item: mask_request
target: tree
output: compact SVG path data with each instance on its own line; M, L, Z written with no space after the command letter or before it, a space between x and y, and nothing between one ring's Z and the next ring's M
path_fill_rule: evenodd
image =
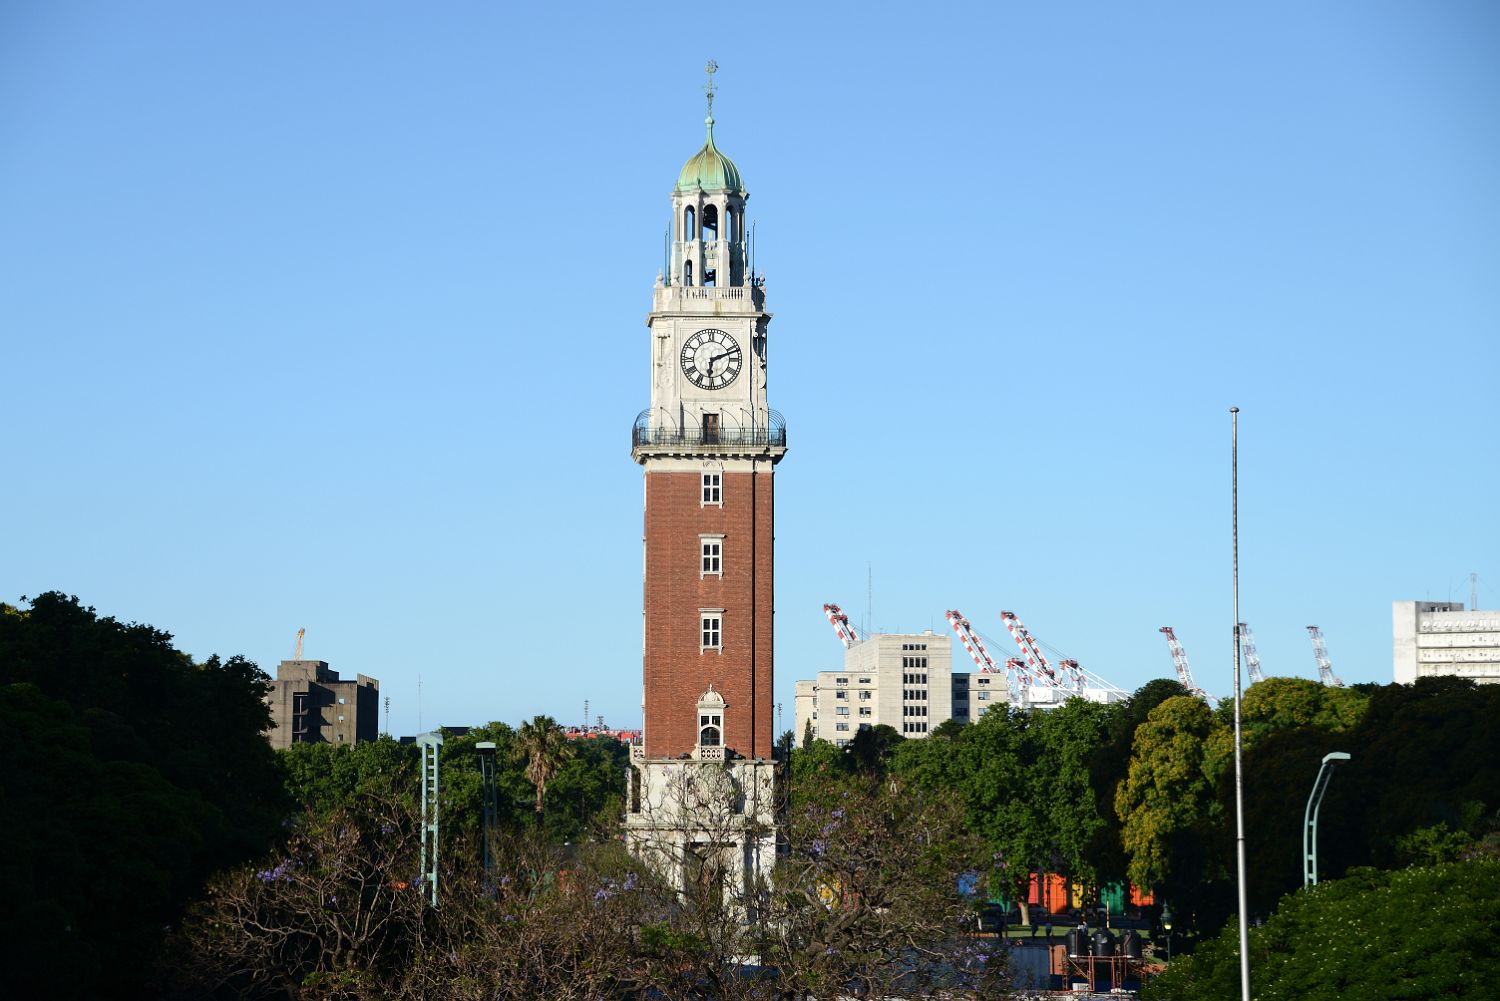
M1326 686L1306 678L1270 677L1253 685L1244 692L1241 704L1241 715L1245 747L1250 747L1259 738L1275 731L1301 727L1315 727L1333 733L1349 732L1358 724L1368 705L1368 697L1352 689ZM1232 725L1233 702L1227 701L1220 706L1219 717L1226 725Z
M1216 795L1218 779L1232 762L1232 735L1217 721L1201 698L1179 695L1158 704L1136 730L1127 777L1116 792L1115 809L1122 823L1122 840L1129 857L1128 878L1141 887L1164 887L1170 895L1208 880L1223 878L1222 865L1212 842L1221 811Z
M848 751L857 767L868 774L883 774L890 758L896 748L907 740L900 733L887 724L878 724L869 728L861 728L848 745Z
M1051 864L1053 839L1045 821L1042 805L1034 798L1034 764L1038 754L1033 732L1036 717L1030 712L1004 704L993 706L965 730L964 738L954 748L948 772L953 778L953 786L965 803L969 824L986 842L992 853L991 891L1020 901L1023 923L1030 920L1026 891L1032 869L1045 869Z
M28 609L0 605L0 800L7 823L0 825L0 885L6 886L7 906L0 909L0 941L20 993L132 996L149 992L147 981L165 926L175 921L212 870L256 856L273 840L287 807L277 760L264 735L271 721L264 699L269 679L246 659L210 657L200 664L172 646L171 635L147 625L119 623L61 593L49 592L32 600Z
M1127 776L1136 729L1145 721L1151 711L1168 698L1186 695L1186 689L1175 679L1155 679L1140 687L1127 701L1107 706L1106 734L1090 756L1088 763L1090 783L1101 824L1095 832L1086 851L1086 859L1103 883L1127 879L1128 860L1121 838L1121 821L1114 807L1117 789Z
M543 819L545 794L547 786L564 762L573 756L573 750L563 730L551 716L539 715L519 728L512 753L516 759L525 761L525 774L535 788L535 812L539 821Z
M174 943L173 979L206 997L229 993L243 997L297 997L303 985L322 980L362 993L398 977L404 957L420 941L425 895L409 883L417 869L418 823L409 799L367 796L352 806L341 806L328 813L306 813L295 825L285 845L257 865L226 872L211 882L205 899L191 911Z
M930 789L891 777L860 775L843 782L820 777L799 785L789 823L792 855L778 871L771 928L775 931L763 954L780 970L793 997L884 997L895 987L905 996L931 996L959 987L990 992L1004 980L1004 958L981 945L973 951L955 943L955 934L970 906L957 889L962 876L984 868L989 854L982 840L969 833L961 800L949 789Z
M1500 951L1495 948L1495 929L1500 926L1500 860L1481 860L1386 872L1361 868L1340 879L1288 895L1264 927L1250 928L1250 958L1255 996L1260 1001L1327 999L1331 1001L1425 1001L1432 998L1490 998L1500 977ZM1145 1001L1183 1001L1237 996L1239 988L1238 928L1230 923L1217 938L1201 945L1194 955L1179 960L1141 992Z
M1039 750L1030 780L1032 795L1039 808L1039 822L1046 827L1054 861L1051 868L1098 888L1102 873L1094 866L1090 851L1106 822L1091 785L1090 760L1095 749L1106 739L1113 712L1110 707L1081 698L1070 698L1062 705L1041 714L1034 731Z
M1353 754L1330 785L1321 815L1320 860L1334 875L1352 866L1371 865L1389 867L1403 862L1402 839L1421 829L1444 823L1450 831L1473 829L1475 818L1500 808L1500 758L1494 751L1500 744L1500 686L1480 685L1462 678L1424 678L1411 685L1385 685L1370 696L1368 708L1357 726L1341 738L1338 747Z

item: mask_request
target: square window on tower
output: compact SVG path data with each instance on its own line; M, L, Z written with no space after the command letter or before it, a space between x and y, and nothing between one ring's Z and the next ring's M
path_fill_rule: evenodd
M702 474L702 506L715 505L722 506L722 474L717 472Z
M700 577L705 577L711 575L722 576L722 555L723 535L701 535L700 540Z
M705 610L700 612L700 652L722 650L722 610Z

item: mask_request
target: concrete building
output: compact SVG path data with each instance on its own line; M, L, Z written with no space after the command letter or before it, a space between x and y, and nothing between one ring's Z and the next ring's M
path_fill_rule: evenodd
M654 289L642 348L649 362L650 405L634 419L631 456L644 468L644 558L643 740L633 748L625 835L629 849L685 892L715 887L748 914L768 879L777 849L780 821L775 798L773 662L774 468L786 452L786 426L767 401L768 324L765 281L751 270L745 209L748 195L737 166L716 147L710 81L706 142L683 166L671 195L672 227Z
M348 743L377 740L379 733L379 681L360 674L353 680L344 680L324 662L319 660L286 660L279 663L272 690L267 699L274 725L269 735L272 746L280 750L296 743Z
M1465 610L1462 602L1398 601L1393 603L1393 678L1396 683L1411 683L1419 678L1439 676L1465 677L1480 683L1500 683L1500 610Z
M947 636L927 631L913 634L877 634L853 643L845 651L843 670L819 672L815 680L797 681L795 701L796 722L795 739L800 743L810 723L814 737L845 746L859 730L885 724L908 737L923 737L952 717L966 723L994 703L1008 698L1004 675L953 674L951 660L951 644Z

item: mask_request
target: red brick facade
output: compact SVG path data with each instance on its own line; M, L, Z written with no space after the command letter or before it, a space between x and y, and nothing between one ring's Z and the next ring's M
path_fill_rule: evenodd
M746 460L725 462L721 476L722 505L703 504L701 472L646 469L644 617L645 754L651 758L668 758L689 751L697 744L697 702L710 685L725 698L723 745L748 758L769 758L772 753L773 695L772 691L774 494L772 464L767 458L753 464ZM723 609L722 650L701 649L701 609ZM702 534L722 534L722 576L702 574Z

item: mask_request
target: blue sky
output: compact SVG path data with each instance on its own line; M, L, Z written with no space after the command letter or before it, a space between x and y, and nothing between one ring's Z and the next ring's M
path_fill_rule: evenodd
M659 5L13 3L0 8L0 404L6 427L0 601L60 588L109 614L166 628L193 655L244 653L271 671L307 627L306 654L381 679L395 731L549 713L570 724L590 709L618 726L640 721L641 486L627 431L649 397L646 316L676 171L702 145L702 64L718 60L717 139L745 176L771 310L771 402L786 418L792 450L778 469L777 693L791 727L793 682L841 661L823 601L882 631L942 628L952 606L1001 639L1000 609L1015 610L1040 639L1127 690L1172 671L1160 625L1174 625L1206 689L1231 687L1229 406L1240 406L1242 604L1268 674L1317 675L1304 625L1319 624L1345 681L1389 681L1392 600L1467 598L1474 571L1484 607L1500 605L1500 455L1500 9L1489 3L763 4L702 15Z

